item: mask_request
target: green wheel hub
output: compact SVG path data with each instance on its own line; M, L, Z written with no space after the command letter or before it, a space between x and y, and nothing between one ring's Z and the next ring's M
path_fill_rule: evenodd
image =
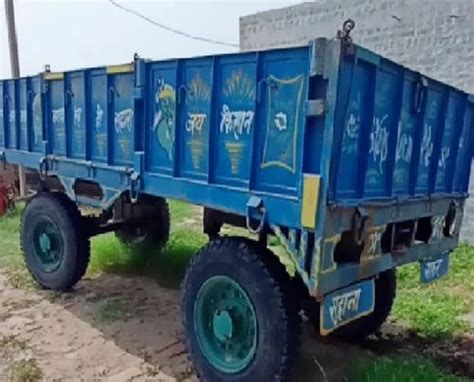
M256 352L257 342L257 321L254 307L246 292L237 282L226 276L215 276L208 279L200 288L194 304L194 325L199 345L203 354L212 365L219 370L226 373L238 373L247 367L253 360Z
M40 218L35 221L35 225L33 229L33 237L35 256L44 272L52 272L56 270L61 263L63 254L63 241L58 227L51 219L45 216Z

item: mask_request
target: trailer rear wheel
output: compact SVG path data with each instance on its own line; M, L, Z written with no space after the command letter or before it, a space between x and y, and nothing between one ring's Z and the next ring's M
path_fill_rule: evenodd
M116 231L116 235L119 240L125 244L130 246L139 251L145 251L149 249L160 249L168 242L170 231L170 218L169 207L165 199L159 198L153 198L145 198L143 202L149 205L152 210L150 214L144 218L123 226L120 230Z
M82 228L81 217L76 205L66 195L59 193L41 193L32 199L27 205L23 214L21 232L21 242L24 253L27 268L37 282L45 289L66 290L70 288L80 280L86 271L90 254L90 244L89 239Z
M211 242L193 258L183 282L183 294L182 309L187 348L191 356L197 373L202 381L284 381L290 378L299 342L299 317L289 298L289 277L277 271L275 264L278 260L274 255L254 242L240 238L221 238Z

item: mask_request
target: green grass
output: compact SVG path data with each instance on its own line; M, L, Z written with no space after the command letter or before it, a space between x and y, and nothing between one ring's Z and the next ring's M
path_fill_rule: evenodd
M431 361L425 358L416 356L396 355L397 356L387 357L365 358L360 360L352 369L352 373L348 380L350 382L468 382L468 380L455 376L446 374Z
M13 267L18 268L23 265L23 260L21 254L19 241L20 239L19 231L22 208L22 205L17 208L9 211L7 215L0 218L0 267Z
M19 230L21 222L21 215L24 205L20 204L15 209L8 211L7 215L0 218L0 268L8 268L9 270L8 275L10 283L15 287L25 289L33 289L37 287L26 268L25 268L20 246L20 237Z
M92 243L92 253L90 265L88 271L89 276L94 277L104 272L125 273L144 275L155 279L162 285L177 288L185 272L186 265L193 254L197 252L207 241L206 236L199 231L197 227L192 227L188 224L180 224L186 219L190 219L193 215L193 210L189 205L179 202L171 202L170 207L172 226L172 230L170 239L164 248L159 251L151 251L147 253L135 253L131 248L124 245L112 234L108 234L93 238Z
M169 200L168 202L172 218L172 222L181 222L186 219L193 217L194 211L192 206L186 203L174 200Z
M470 330L469 325L461 318L463 314L469 313L474 305L474 247L462 243L451 256L450 272L447 277L430 285L420 285L420 269L418 264L413 264L402 267L398 270L398 290L393 312L393 317L414 329L420 336L435 339L457 335Z

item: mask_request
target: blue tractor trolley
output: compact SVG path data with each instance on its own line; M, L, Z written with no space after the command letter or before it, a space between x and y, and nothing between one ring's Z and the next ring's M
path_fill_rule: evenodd
M43 288L67 291L83 277L89 261L91 236L114 230L123 241L139 246L165 245L170 227L167 199L176 199L204 206L204 231L211 240L190 262L183 284L182 315L188 349L199 377L206 381L269 381L290 379L298 344L300 309L309 302L318 314L308 314L324 334L358 339L376 332L389 314L396 292L395 267L419 261L421 281L428 283L447 274L450 252L457 246L467 193L473 144L474 97L393 62L353 43L347 30L336 39L319 38L302 47L149 62L138 57L128 64L60 72L46 71L36 76L0 81L0 162L17 164L39 172L42 190L27 203L22 219L21 240L27 268ZM267 236L276 235L296 270L291 277L280 261L267 247ZM256 238L220 236L223 223L246 227ZM98 216L81 216L80 205L100 209Z

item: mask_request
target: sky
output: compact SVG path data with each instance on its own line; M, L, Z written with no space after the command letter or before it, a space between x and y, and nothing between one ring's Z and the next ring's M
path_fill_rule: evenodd
M19 48L20 72L22 76L36 74L44 69L44 64L49 64L54 72L93 66L116 64L132 61L134 52L145 58L156 59L192 56L236 51L239 49L192 40L161 29L115 7L106 0L85 0L81 1L61 0L52 1L36 0L14 0ZM239 17L266 10L283 7L300 2L302 0L260 1L169 1L157 0L152 1L116 0L117 2L135 10L158 22L179 30L192 34L239 44ZM8 42L4 11L4 1L0 5L0 78L10 78L10 68Z

